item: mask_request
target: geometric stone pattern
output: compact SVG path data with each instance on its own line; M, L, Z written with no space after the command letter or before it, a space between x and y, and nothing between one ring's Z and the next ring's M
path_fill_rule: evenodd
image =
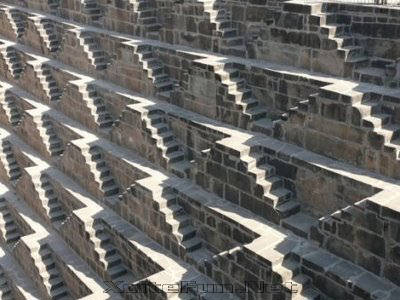
M400 155L399 30L400 16L397 8L329 3L266 0L248 1L168 1L43 0L21 1L3 0L0 4L0 285L1 299L242 299L246 300L365 299L395 300L400 298L400 207L399 203Z

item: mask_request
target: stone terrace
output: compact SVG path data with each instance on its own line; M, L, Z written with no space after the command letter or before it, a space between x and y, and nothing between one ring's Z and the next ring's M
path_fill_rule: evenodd
M143 299L322 300L400 299L400 91L399 38L400 10L396 7L296 1L142 0L12 0L0 2L0 252L1 299Z

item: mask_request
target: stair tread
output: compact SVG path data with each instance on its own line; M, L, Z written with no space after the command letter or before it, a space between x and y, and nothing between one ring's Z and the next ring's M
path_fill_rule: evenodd
M371 67L362 67L364 68L360 68L356 70L355 71L355 72L367 75L379 77L385 77L386 75L385 70L381 68Z
M279 187L271 191L266 192L264 195L272 198L277 198L286 196L289 193L291 193L291 191L283 187ZM278 178L279 181L280 179L280 178L276 176L272 177L273 178Z
M294 229L297 231L295 232L300 231L300 235L302 234L306 237L310 231L312 226L317 226L318 222L317 220L310 215L302 212L300 212L293 215L283 219L282 222L283 226L289 229Z
M202 242L199 238L195 237L190 239L189 239L181 242L183 246L187 248L192 247L201 243Z
M315 300L319 299L320 293L316 290L311 288L307 288L307 289L303 291L298 295L297 295L292 299L295 300Z

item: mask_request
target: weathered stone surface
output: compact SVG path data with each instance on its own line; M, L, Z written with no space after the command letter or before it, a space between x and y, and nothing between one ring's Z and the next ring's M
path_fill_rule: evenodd
M9 1L0 2L0 220L0 269L3 295L9 293L15 299L49 299L66 297L74 299L166 299L167 295L160 292L160 285L151 284L152 294L107 294L105 281L164 283L198 282L220 287L224 285L241 288L250 280L272 286L293 282L301 292L298 297L314 299L396 299L400 270L399 141L399 67L400 45L396 36L400 16L395 9L332 3L309 3L256 0L215 2L121 1ZM249 284L247 294L230 291L229 299L266 300L256 284ZM193 289L190 298L218 299L222 296ZM272 296L275 300L294 298L286 285Z

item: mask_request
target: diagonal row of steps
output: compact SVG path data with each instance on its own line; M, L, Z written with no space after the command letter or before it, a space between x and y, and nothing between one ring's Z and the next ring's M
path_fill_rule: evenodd
M158 33L162 26L157 19L157 12L156 1L142 0L135 0L133 3L134 8L133 9L137 12L138 16L137 23L143 26L145 30L146 37L158 39Z
M42 40L46 46L48 50L48 51L53 52L57 51L59 49L60 43L55 32L54 27L50 20L44 18L38 17L34 17L33 19L36 27Z
M64 150L63 143L61 139L57 135L53 127L52 121L45 115L38 116L34 116L33 120L37 126L36 127L47 150L51 156L58 156L62 154Z
M35 63L33 67L37 78L38 78L41 85L49 100L50 101L56 101L60 99L62 94L62 93L55 80L52 74L49 66L43 63Z
M13 292L12 289L9 284L8 280L3 270L0 270L0 296L2 300L13 300L16 298L13 296Z
M145 128L155 142L156 147L160 150L165 162L164 167L179 177L187 177L190 171L190 163L186 160L184 151L181 146L176 140L173 132L169 126L164 114L157 109L141 111L141 117L145 124Z
M248 129L251 123L258 120L265 118L267 115L267 110L261 106L259 101L254 97L251 89L244 78L240 77L240 73L238 69L228 64L226 64L224 68L215 71L216 75L221 82L223 86L227 88L227 100L230 102L226 105L233 103L235 109L240 110L245 118L246 118L246 122L242 126Z
M19 38L24 34L26 24L22 17L20 12L18 10L7 8L1 8L5 13L11 25L11 26L14 31L16 37Z
M378 57L370 57L368 66L360 68L354 70L353 75L354 79L361 82L373 84L381 86L387 86L392 88L396 88L400 86L400 75L398 69L399 62L391 59L386 59Z
M9 122L12 126L16 126L20 123L22 116L19 109L16 104L16 100L12 95L8 94L4 91L0 91L0 101L1 105L7 116Z
M251 176L250 187L246 186L251 192L252 196L262 200L274 213L268 213L265 217L285 228L290 230L295 234L306 239L310 238L311 229L317 225L317 220L312 216L305 212L301 211L301 204L296 198L295 193L285 187L285 177L276 174L276 168L268 162L268 155L264 153L256 146L245 146L239 151L235 150L239 155L240 166L239 171L246 175ZM263 214L261 210L253 210L257 207L250 207L249 209L257 214ZM227 151L232 148L226 140L223 144Z
M284 256L280 256L280 258L274 261L271 267L274 273L279 275L279 282L282 282L282 285L294 295L292 299L295 300L320 300L322 296L320 292L314 288L312 282L312 278L304 274L301 269L301 265L300 261L296 259L290 254Z
M85 83L79 85L79 90L82 95L82 99L85 101L86 105L91 111L91 115L94 119L95 123L102 129L109 128L113 125L113 118L107 110L103 100L101 96L97 92L93 86Z
M154 85L156 93L161 94L168 99L173 88L173 83L170 76L165 72L163 63L160 59L155 56L153 50L152 46L148 45L140 45L136 47L135 51L143 68L147 73L148 78L151 80Z
M97 183L100 191L103 197L108 197L115 196L119 194L120 190L104 158L101 147L96 146L90 146L86 148L84 147L81 148L82 154L85 157L86 163L89 166L90 170L94 177L94 179Z
M59 224L66 219L66 214L61 204L58 196L54 189L52 184L49 179L48 175L44 174L37 177L32 177L32 182L34 183L35 189L41 201L41 205L45 210L49 219L52 223L56 222Z
M315 3L287 2L282 7L283 12L290 13L294 6L300 7L294 11L305 11L304 5L308 7L308 12L310 15L309 21L311 26L316 25L318 26L319 32L322 36L325 36L335 42L337 46L336 50L338 54L344 61L347 64L354 68L368 64L368 58L365 54L364 48L360 46L356 45L356 39L352 36L350 19L342 16L339 13L327 11L327 6L323 3ZM347 75L351 76L351 74L347 74Z
M331 102L331 99L341 99L352 106L352 117L351 121L352 125L360 127L366 130L370 134L368 138L371 146L377 150L383 150L391 155L396 160L400 159L400 126L393 119L393 114L385 110L383 101L372 92L368 90L364 92L356 91L351 95L343 94L336 91L331 91L329 87L321 89L318 93L310 95L307 100L303 100L292 110L302 113L318 113L315 109L319 102Z
M93 65L96 70L102 70L106 69L108 64L107 63L106 56L104 50L102 50L99 44L94 37L92 33L84 31L76 32L79 42L91 63Z
M85 223L85 230L89 237L89 238L93 245L96 256L99 260L103 268L107 274L109 278L114 281L119 280L125 277L131 273L127 266L123 263L122 258L117 247L113 243L110 235L107 231L104 226L101 222L97 222L90 225Z
M19 165L15 158L12 148L11 144L8 140L3 140L0 145L0 159L5 169L8 174L9 178L10 181L13 182L18 179L21 175L21 170Z
M40 277L42 283L47 291L48 294L52 300L69 300L73 299L71 296L65 283L65 281L53 257L51 249L45 244L37 247L31 248L31 256L33 261L33 265L36 269Z
M20 238L21 236L21 232L18 226L12 213L11 212L5 199L0 199L0 230L4 240L7 244L12 245L16 243Z
M14 48L13 48L9 46L1 45L0 48L0 52L8 68L9 73L17 80L20 76L23 70L23 65L22 67L21 61Z
M393 122L393 116L390 114L384 112L382 102L374 99L373 97L364 97L361 101L353 104L353 108L357 110L361 117L361 126L371 131L380 137L382 141L385 152L390 153L397 159L400 159L400 125Z
M239 31L235 26L229 11L224 0L198 0L198 2L202 4L204 8L204 12L206 16L214 26L213 34L220 39L220 47L219 51L225 54L241 56L245 56L246 50L244 44L244 37L239 35Z
M101 19L102 15L101 7L100 6L98 2L98 0L80 0L81 4L81 8L82 12L86 14L90 17L92 21L98 21Z
M176 239L180 247L184 249L185 253L190 253L198 250L203 247L201 239L197 235L197 231L193 224L192 219L179 204L177 199L177 195L172 191L168 191L164 192L163 190L158 193L153 191L153 201L156 202L160 212L165 216L165 221L169 226L171 232Z

